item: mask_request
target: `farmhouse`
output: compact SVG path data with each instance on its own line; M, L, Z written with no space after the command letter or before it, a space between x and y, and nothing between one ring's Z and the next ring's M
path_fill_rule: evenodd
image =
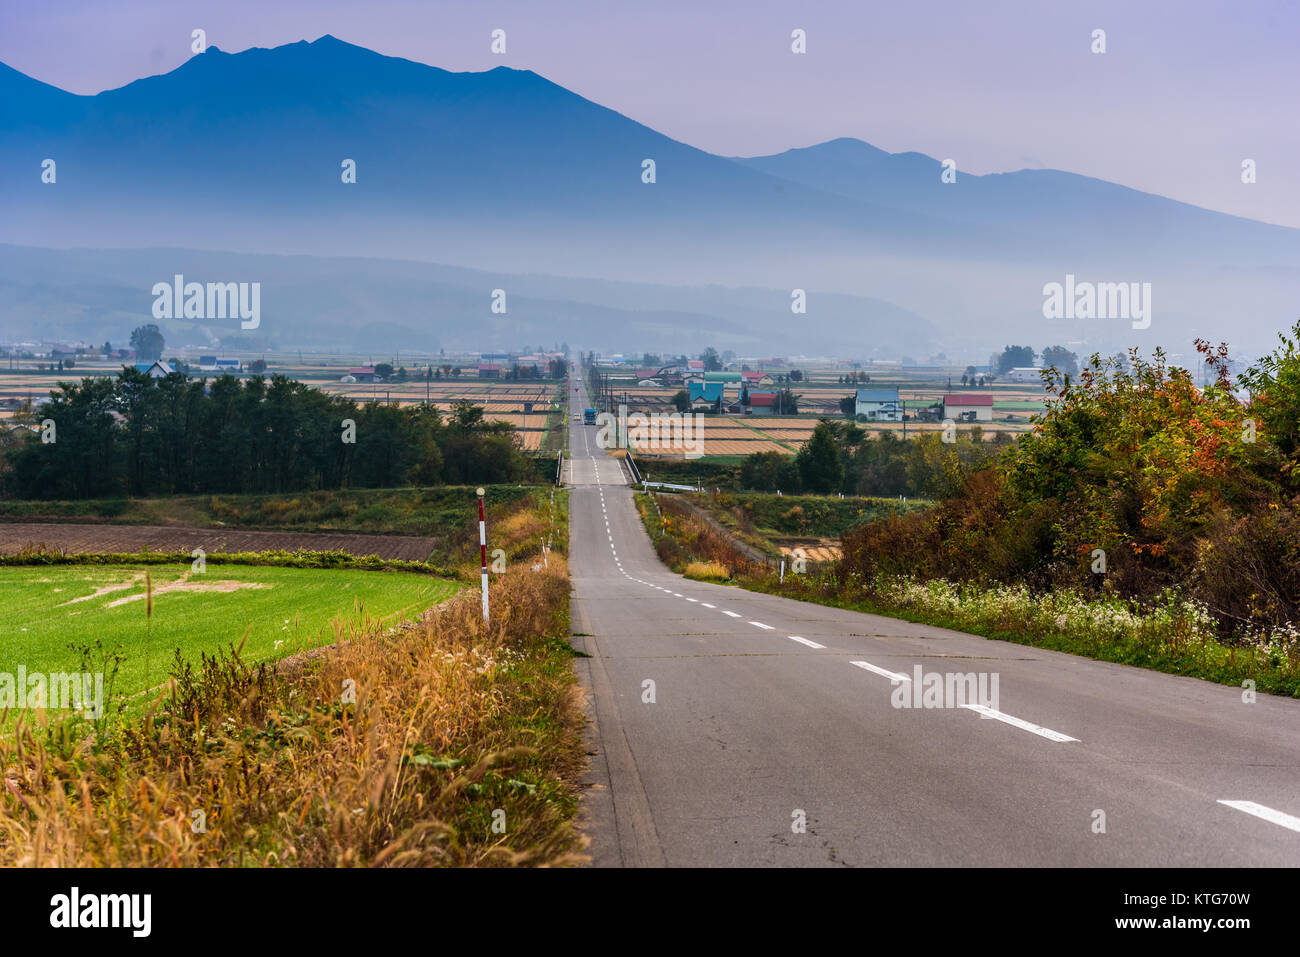
M159 360L151 363L143 362L133 364L136 370L144 373L150 377L156 379L162 378L172 374L173 370L168 364Z
M750 412L754 415L774 415L776 410L777 395L773 392L760 392L750 391L748 395Z
M870 421L902 421L903 414L898 389L858 389L856 392L855 415L864 416Z
M497 364L481 364L478 365L478 378L500 378L501 366Z
M1004 382L1019 383L1041 383L1040 375L1041 369L1034 367L1015 367L1003 374L1002 378Z
M373 366L367 366L363 367L349 368L347 375L352 377L357 382L372 382L376 381L376 374Z
M706 372L704 375L704 381L709 382L738 383L742 381L742 374L738 372Z
M692 411L715 411L723 399L724 383L720 382L703 382L693 381L688 384L688 394Z
M956 393L943 395L943 417L955 421L993 421L993 395L986 394Z
M740 374L744 380L750 385L773 385L774 381L771 375L760 371L742 371Z

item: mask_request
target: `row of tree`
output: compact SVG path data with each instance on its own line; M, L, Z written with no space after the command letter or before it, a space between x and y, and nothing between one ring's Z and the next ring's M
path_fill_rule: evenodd
M1039 354L1030 346L1021 346L1007 345L1001 353L995 353L990 356L989 365L995 375L1002 375L1014 368L1025 368L1034 366ZM1062 345L1044 347L1041 353L1043 367L1054 367L1060 372L1073 377L1079 373L1079 356ZM966 369L968 377L973 379L976 372L973 366Z
M5 493L23 498L74 499L178 493L280 492L353 487L515 482L533 479L533 461L518 448L510 424L484 421L482 408L463 401L446 418L430 405L396 407L332 396L280 375L240 380L226 374L211 381L191 380L179 373L156 379L127 368L117 378L99 377L60 385L29 419L39 430L6 454L9 470L2 476Z

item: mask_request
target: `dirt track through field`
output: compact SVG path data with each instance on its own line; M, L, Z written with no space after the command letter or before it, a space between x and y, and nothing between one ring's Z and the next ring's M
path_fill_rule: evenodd
M0 523L0 554L13 554L28 546L41 545L48 549L70 553L106 553L137 552L147 548L151 551L188 553L198 547L209 553L301 549L320 551L340 549L356 556L377 555L382 558L425 561L434 549L435 540L413 536L377 535L324 532L320 533L211 529L180 526L41 524Z

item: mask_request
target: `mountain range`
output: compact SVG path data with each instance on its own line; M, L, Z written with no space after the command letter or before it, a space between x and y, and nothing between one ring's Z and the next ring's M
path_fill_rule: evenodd
M1186 352L1194 334L1260 349L1293 320L1300 294L1300 231L1251 221L1064 171L1028 170L944 180L941 160L914 153L891 154L848 137L764 157L723 157L683 144L523 69L454 73L325 38L232 54L210 47L175 70L92 96L72 95L0 64L0 323L0 336L123 337L123 323L149 319L150 286L180 272L197 281L262 281L265 342L279 348L371 344L379 333L446 345L474 342L476 323L496 322L493 335L679 351L716 343L752 353L829 351L868 356L936 351L979 357L1006 342L1078 342L1082 350L1158 345ZM1043 317L1043 286L1070 276L1098 282L1150 282L1154 322L1140 331L1124 320L1048 320ZM512 296L509 313L493 318L488 296L497 287ZM807 290L807 315L789 309L794 289ZM180 337L214 334L178 321ZM55 160L55 183L41 181L45 159ZM356 183L342 182L347 160L355 162Z

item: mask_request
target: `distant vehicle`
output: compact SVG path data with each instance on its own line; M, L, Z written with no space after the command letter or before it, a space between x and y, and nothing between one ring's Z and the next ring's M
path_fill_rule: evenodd
M596 424L596 409L584 409L584 424L592 425Z

